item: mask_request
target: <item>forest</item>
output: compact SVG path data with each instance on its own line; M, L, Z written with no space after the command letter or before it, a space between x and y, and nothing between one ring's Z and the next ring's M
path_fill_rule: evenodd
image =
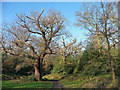
M65 30L66 26L66 17L59 11L50 8L47 12L43 9L39 10L42 12L33 12L28 15L24 14L26 13L16 14L17 18L15 22L9 24L3 23L2 28L0 44L1 51L2 73L2 89L11 88L120 88L120 49L119 45L120 40L119 21L119 2L100 2L97 4L92 3L88 4L83 3L83 8L75 12L75 16L76 20L73 24L77 27L82 28L87 31L86 36L88 37L87 40L79 40L73 37L69 30Z

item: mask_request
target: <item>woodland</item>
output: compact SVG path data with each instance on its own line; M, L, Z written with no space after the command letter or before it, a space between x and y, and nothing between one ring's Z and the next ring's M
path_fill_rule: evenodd
M76 22L73 24L77 27L83 28L88 31L87 35L88 39L84 41L77 40L77 39L72 37L72 34L65 30L66 24L66 16L62 15L60 11L49 9L47 13L44 12L44 9L41 9L41 12L32 12L29 16L25 14L21 13L22 14L16 14L17 19L14 23L8 24L3 24L2 27L0 46L2 52L1 56L2 66L2 87L5 88L53 88L55 83L64 85L56 88L118 88L120 85L120 49L119 44L120 40L119 21L119 12L120 12L118 8L119 6L117 2L99 2L99 6L95 4L84 4L82 9L75 12Z

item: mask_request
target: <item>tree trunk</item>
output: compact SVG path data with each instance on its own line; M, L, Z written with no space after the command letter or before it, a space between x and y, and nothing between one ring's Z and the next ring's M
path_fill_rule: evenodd
M43 68L42 64L44 56L41 56L39 60L38 66L39 66L40 79L41 81L42 79L42 70L43 72L42 68Z
M115 81L115 76L114 67L114 63L113 58L110 52L110 44L108 38L106 36L107 41L108 49L109 58L111 63L111 69L113 81Z
M100 38L98 34L98 29L96 24L96 32L97 40L99 48L98 49L99 53L101 53L101 47Z
M38 59L36 59L34 65L34 71L35 69L34 77L37 82L38 81L40 80L40 75L38 65Z
M111 57L111 63L112 73L113 81L115 81L115 77L114 66L113 59Z
M66 58L64 54L63 56L63 66L65 66L66 60Z
M45 57L42 56L40 57L39 57L36 59L34 64L35 74L34 76L36 81L38 81L42 80L42 66L43 58Z

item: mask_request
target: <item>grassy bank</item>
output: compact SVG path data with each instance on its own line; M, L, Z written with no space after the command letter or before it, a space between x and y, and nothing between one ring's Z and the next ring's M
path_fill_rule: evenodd
M69 88L118 88L118 78L116 82L112 82L111 75L104 75L92 77L93 76L86 76L74 75L71 75L64 77L60 82L65 86Z

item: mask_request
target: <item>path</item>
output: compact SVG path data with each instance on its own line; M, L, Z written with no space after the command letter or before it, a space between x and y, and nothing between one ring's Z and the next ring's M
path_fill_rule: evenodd
M53 88L65 88L65 86L63 86L60 82L56 81L53 81Z
M53 82L53 85L52 89L54 90L56 88L67 88L63 85L61 84L63 83L58 82L61 80L43 80L46 81Z

